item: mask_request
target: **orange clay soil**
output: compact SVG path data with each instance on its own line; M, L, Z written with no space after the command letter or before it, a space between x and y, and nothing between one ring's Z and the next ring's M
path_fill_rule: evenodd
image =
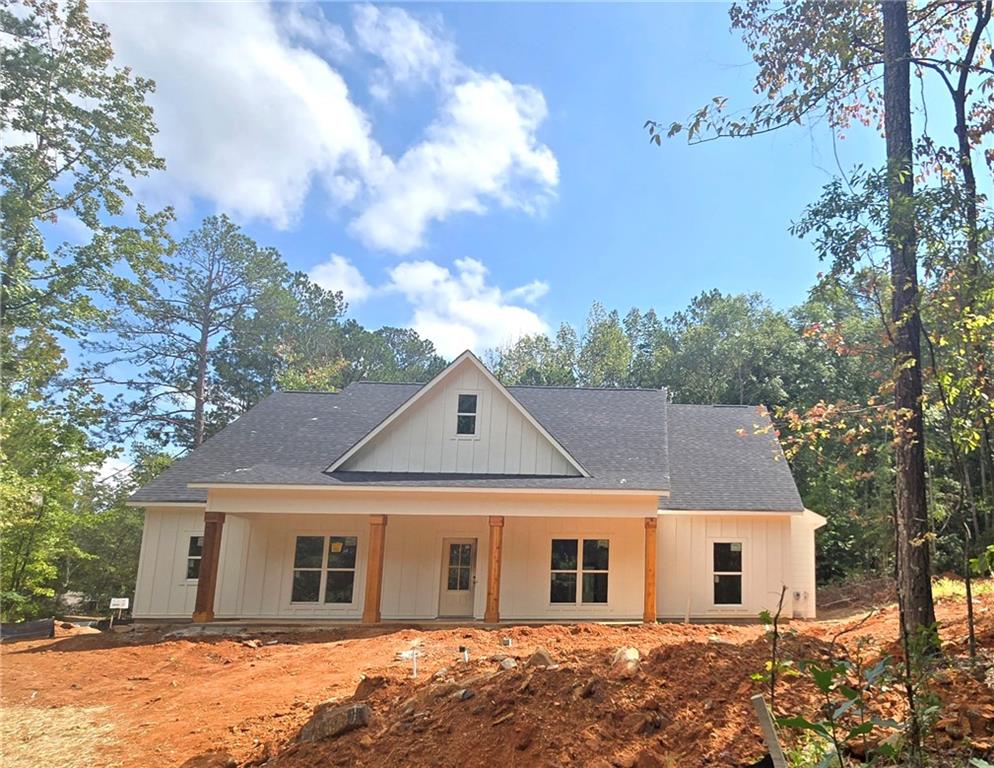
M1 646L5 768L56 764L122 767L259 765L283 768L330 766L682 766L738 766L758 759L764 750L749 698L764 687L749 678L768 658L768 645L759 626L690 625L612 626L586 624L481 628L349 628L218 637L167 638L162 630L117 635L70 632L51 640L26 641ZM936 748L962 750L963 735L972 736L974 756L990 750L994 733L994 689L955 665L934 675L933 690L947 703L934 736ZM818 658L841 628L854 628L839 641L853 649L859 637L871 641L867 655L895 651L896 611L889 606L856 628L858 618L820 622L793 622L784 644L787 658ZM317 703L331 699L367 702L373 712L369 726L321 743L296 743L296 736ZM961 601L945 600L937 606L946 654L954 658L965 655L965 607ZM817 694L804 678L791 678L778 690L778 710L817 718ZM613 679L610 659L621 646L633 646L642 653L641 669L631 679ZM978 644L994 650L994 596L977 599ZM876 699L879 713L900 718L903 710L897 690ZM525 668L524 661L541 645L557 664L551 668ZM418 648L419 675L411 679L411 662L398 659L397 653ZM515 657L518 666L502 671L497 659ZM453 686L472 690L471 698L454 698ZM82 739L76 724L100 738ZM469 663L461 661L460 645L469 649Z

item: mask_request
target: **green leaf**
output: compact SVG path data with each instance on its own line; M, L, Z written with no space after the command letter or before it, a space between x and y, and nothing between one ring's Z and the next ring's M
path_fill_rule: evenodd
M825 724L812 722L800 716L785 718L777 718L776 722L779 726L799 730L810 730L826 738L830 738L830 733Z

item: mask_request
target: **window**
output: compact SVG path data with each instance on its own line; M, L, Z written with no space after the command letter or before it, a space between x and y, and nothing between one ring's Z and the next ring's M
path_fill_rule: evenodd
M742 605L742 542L713 542L714 605Z
M551 547L550 603L577 603L578 591L581 603L608 603L608 593L609 539L552 539Z
M449 547L449 559L447 573L447 589L451 591L465 591L470 589L472 573L473 545L469 543L451 543Z
M357 536L297 536L295 544L291 601L297 603L351 604L353 600L357 547Z
M463 436L473 436L477 434L477 417L478 395L474 394L459 394L457 406L456 434Z
M186 569L186 578L189 580L198 580L203 548L203 535L190 536L189 542Z

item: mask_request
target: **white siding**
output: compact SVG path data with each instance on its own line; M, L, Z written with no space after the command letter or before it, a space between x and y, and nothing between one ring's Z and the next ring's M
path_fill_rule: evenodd
M477 538L476 579L473 616L482 619L485 607L489 537L489 525L486 517L412 517L394 516L387 519L383 589L381 596L381 615L384 620L412 619L417 620L437 618L442 576L443 538Z
M669 619L689 617L719 621L723 618L755 618L763 609L775 611L783 584L788 590L784 604L784 616L793 616L792 593L797 588L792 560L791 520L800 516L762 516L664 515L659 518L657 545L657 601L659 617ZM743 604L739 606L714 606L713 599L712 545L716 541L741 541L743 545Z
M420 401L415 404L347 461L342 468L349 470L407 472L444 472L575 476L579 474L558 449L529 422L507 396L491 384L471 361L467 360L454 370ZM477 436L456 436L457 398L460 393L478 394Z
M644 572L644 520L639 518L523 518L506 518L503 539L503 554L501 596L501 618L507 620L549 619L638 620L642 619ZM603 538L609 540L608 604L550 604L551 542L552 538Z
M179 508L150 508L146 510L133 612L136 617L156 616L189 618L193 611L196 593L196 582L186 580L187 556L190 536L202 535L204 528L204 514L202 510Z
M820 525L820 518L807 509L802 516L792 517L790 530L791 552L793 567L793 581L791 588L795 592L794 615L803 618L816 618L815 529Z
M369 524L367 515L277 514L228 514L223 529L215 613L217 619L361 619L365 580ZM547 518L505 517L501 604L503 619L637 619L641 617L644 547L642 518L562 517ZM474 617L481 619L485 608L489 538L488 516L433 515L392 515L388 518L381 613L384 620L427 620L437 617L442 570L443 538L474 538L478 541ZM203 513L153 509L147 517L135 614L139 618L190 618L194 605L197 584L185 582L187 531L202 530ZM356 535L359 539L353 604L348 606L292 605L290 598L294 538L305 535ZM552 538L609 538L609 602L605 605L556 606L549 604L550 545ZM628 504L618 508L629 513L639 508Z
M443 538L476 538L478 547L474 617L483 618L489 541L488 515L504 516L501 616L506 620L598 619L639 620L642 614L644 559L644 517L655 509L652 497L565 497L530 495L411 494L403 499L377 494L298 494L279 492L233 492L211 496L211 509L228 512L223 531L215 611L218 619L359 619L362 613L370 514L388 514L381 614L385 620L427 620L438 616ZM659 518L657 538L657 602L660 619L682 619L688 610L692 618L719 621L725 618L753 619L762 609L775 609L782 583L788 586L784 615L814 617L814 532L817 516L780 516L663 515ZM140 618L190 618L194 608L196 583L185 580L187 539L203 531L203 512L195 509L154 508L147 510L133 612ZM356 535L359 540L353 604L347 606L291 606L290 595L295 535ZM605 605L559 606L548 603L551 538L609 538L609 602ZM713 606L710 548L714 540L743 541L743 606L734 608Z

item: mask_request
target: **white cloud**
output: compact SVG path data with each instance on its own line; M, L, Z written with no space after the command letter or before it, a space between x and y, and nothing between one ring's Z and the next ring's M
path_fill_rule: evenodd
M394 160L385 154L374 137L370 118L355 102L344 79L330 63L355 54L342 28L328 21L319 6L206 3L101 3L90 6L95 17L109 24L118 60L158 83L151 100L159 130L155 146L167 163L167 171L149 180L145 192L156 201L182 206L192 198L202 198L240 219L264 219L281 228L294 224L312 187L318 182L352 218L351 232L369 246L405 255L424 243L430 226L458 212L484 213L492 204L537 213L552 197L559 182L556 157L535 135L548 114L543 94L533 87L511 83L498 74L482 74L463 64L439 26L423 23L403 9L362 7L354 12L356 45L379 62L370 74L374 92L386 99L396 86L432 85L439 100L439 111L424 133Z
M407 86L451 80L462 67L456 56L455 46L444 38L439 24L432 29L399 8L381 8L371 5L361 5L354 8L354 25L359 47L383 61L383 67L378 69L370 90L376 98L385 99L389 97L395 84Z
M335 60L345 59L353 50L342 27L328 21L319 5L310 5L298 2L291 2L279 7L281 13L279 19L281 26L289 36L304 43Z
M351 304L356 304L367 298L373 289L360 272L346 257L336 254L331 254L328 260L317 265L310 270L308 274L311 280L327 290L342 291L346 300Z
M109 24L117 57L137 72L156 81L157 90L151 99L159 132L155 147L166 158L168 190L158 190L165 201L192 195L214 201L218 208L240 217L265 219L280 227L288 227L298 215L315 177L374 177L383 159L379 146L371 139L368 119L351 100L345 80L322 58L307 48L294 45L280 27L280 19L267 5L211 3L101 3L92 5L93 15Z
M515 341L523 335L548 332L548 326L533 310L515 304L513 300L526 294L534 295L537 282L506 292L488 282L488 271L482 263L472 258L455 260L455 273L434 262L424 260L404 262L390 270L390 282L384 289L402 294L414 311L409 325L422 336L431 339L442 355L453 357L466 349L482 350Z
M458 212L484 213L490 199L508 208L519 208L533 213L541 210L550 199L558 182L558 164L551 150L538 142L535 133L548 112L541 92L528 86L517 86L498 76L474 76L453 88L438 119L428 128L426 139L405 152L391 173L373 185L369 204L350 228L366 245L403 254L422 246L428 225Z

